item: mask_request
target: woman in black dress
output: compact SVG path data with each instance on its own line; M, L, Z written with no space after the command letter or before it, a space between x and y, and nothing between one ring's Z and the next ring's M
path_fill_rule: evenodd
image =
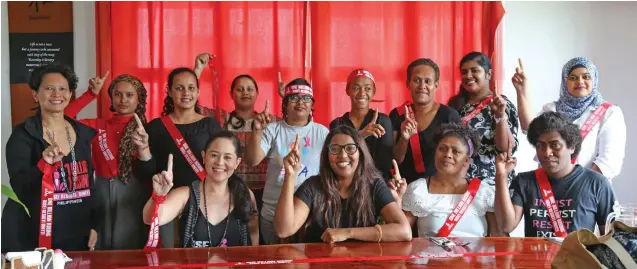
M177 175L174 182L175 187L190 186L193 181L202 180L205 175L203 171L202 159L199 153L203 150L206 142L211 138L213 134L221 130L221 126L217 120L200 114L201 108L198 103L199 92L199 83L195 73L190 68L176 68L168 75L167 95L164 101L162 117L152 120L145 129L139 128L133 139L139 148L139 169L143 175L143 178L150 179L153 175L165 170L169 154L174 155L174 174ZM161 227L160 231L164 248L174 247L174 227L172 222ZM187 157L182 154L182 150L186 153Z
M254 195L240 178L232 176L235 170L241 162L239 141L230 131L221 131L212 136L201 153L206 173L205 181L195 180L188 186L183 186L170 191L173 186L172 155L169 155L167 169L153 177L153 195L144 208L144 219L146 223L151 224L153 207L158 204L159 208L158 223L162 225L171 221L179 215L181 224L180 231L183 247L218 247L258 245L258 217Z
M97 240L97 232L100 221L96 206L91 155L91 141L96 134L94 130L64 115L64 111L70 100L73 91L77 88L78 78L70 68L56 65L46 65L33 70L29 79L29 86L32 90L38 106L36 114L14 128L6 146L6 160L12 188L19 198L29 210L30 217L23 207L12 200L8 200L2 214L2 252L28 251L38 247L61 249L65 251L77 251L93 249ZM40 219L41 214L49 217L52 213L51 223Z

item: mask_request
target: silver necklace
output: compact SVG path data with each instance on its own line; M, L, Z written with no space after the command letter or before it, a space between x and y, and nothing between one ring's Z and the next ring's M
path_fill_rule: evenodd
M206 226L208 235L208 238L211 245L212 243L210 228L210 225L208 217L207 203L206 194L206 189L205 187L206 179L204 179L203 184L203 199L206 222ZM229 197L228 214L226 218L226 221L223 235L217 247L226 246L227 242L226 237L227 230L230 216L231 208L232 194L229 190Z
M70 150L72 162L71 161L72 175L72 181L67 178L66 172L64 166L63 160L60 160L61 166L60 171L61 181L67 193L71 194L75 192L77 179L77 165L76 158L71 138L70 131L65 120L65 129L68 143ZM51 129L46 126L43 126L47 129L46 133L48 137L51 142L55 143L54 139L49 130ZM72 189L67 185L72 184Z

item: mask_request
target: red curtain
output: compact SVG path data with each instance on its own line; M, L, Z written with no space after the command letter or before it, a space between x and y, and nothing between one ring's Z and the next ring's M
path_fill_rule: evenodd
M316 117L318 122L325 123L350 109L350 102L345 92L347 75L355 68L366 68L375 75L377 90L375 99L382 99L386 102L371 104L387 113L410 98L409 93L406 89L406 69L409 63L418 58L431 58L439 65L441 74L439 87L435 95L435 100L446 104L449 97L457 93L460 84L459 61L467 52L480 51L494 56L496 33L496 29L504 13L501 2L310 2L311 24L312 84L315 89L317 102L330 105L320 107Z
M248 73L257 79L260 95L255 109L262 109L266 99L273 100L274 110L280 117L280 99L276 91L277 72L281 71L284 82L299 77L307 77L312 83L317 101L315 120L323 124L349 110L349 101L344 92L347 74L355 68L368 68L378 80L376 98L386 101L372 105L387 113L410 97L405 87L407 64L419 57L432 58L441 68L441 79L435 100L445 103L449 97L457 92L460 78L458 64L461 57L471 51L481 51L493 57L497 80L501 72L501 58L497 48L497 27L504 13L501 2L96 2L98 74L110 70L113 76L128 72L143 80L149 92L147 115L151 119L160 115L165 91L167 76L171 69L181 66L193 67L195 56L201 52L212 52L218 56L220 99L221 108L232 111L233 105L229 93L230 82L237 74ZM202 74L200 104L214 108L212 72L207 68ZM104 90L99 103L98 116L108 117L110 100Z
M97 70L100 75L111 70L110 79L120 74L127 73L137 76L143 81L148 91L147 115L150 119L160 116L166 91L167 77L172 69L183 66L193 68L196 55L202 52L210 52L218 56L217 68L219 75L220 107L230 112L234 107L229 94L231 81L237 75L246 73L252 75L258 82L259 96L256 106L257 110L263 109L266 99L270 99L280 116L280 99L277 92L278 85L277 72L281 72L283 78L303 77L305 73L306 6L304 2L98 2L96 4L97 52ZM203 106L214 107L216 96L213 92L213 75L211 69L206 68L202 74L199 102ZM110 97L102 90L98 110L98 117L110 117Z

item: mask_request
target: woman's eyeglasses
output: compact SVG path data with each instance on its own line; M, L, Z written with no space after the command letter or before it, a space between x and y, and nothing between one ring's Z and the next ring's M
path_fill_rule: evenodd
M340 153L344 148L345 150L345 151L348 155L352 155L356 153L358 149L358 145L356 144L349 144L343 145L333 144L329 144L328 146L328 150L330 154L336 155Z
M300 95L296 94L294 95L290 95L288 98L289 101L292 102L299 102L299 100L301 100L305 103L308 103L313 101L313 99L311 95Z

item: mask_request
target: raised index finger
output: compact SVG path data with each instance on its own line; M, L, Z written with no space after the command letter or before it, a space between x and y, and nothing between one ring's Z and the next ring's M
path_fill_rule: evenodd
M524 70L523 65L522 59L520 58L518 58L519 66L520 70Z
M265 107L263 113L268 114L270 113L270 109L269 100L266 100Z
M374 116L372 120L372 123L377 123L378 117L378 108L376 108L375 111Z
M169 154L168 159L167 166L167 170L165 171L169 172L172 172L173 166L173 155L171 154Z
M135 113L133 114L138 126L138 128L143 128L143 124L140 119L138 115Z
M106 79L110 73L110 71L111 70L107 71L105 75L101 78L102 81Z
M396 159L392 159L393 166L395 174L398 178L402 179L402 175L401 177L400 172L396 161L394 160Z
M300 149L299 146L300 142L300 138L298 134L296 134L296 139L294 145L294 149L298 151Z
M282 73L278 72L278 83L281 84L282 82L281 74Z

